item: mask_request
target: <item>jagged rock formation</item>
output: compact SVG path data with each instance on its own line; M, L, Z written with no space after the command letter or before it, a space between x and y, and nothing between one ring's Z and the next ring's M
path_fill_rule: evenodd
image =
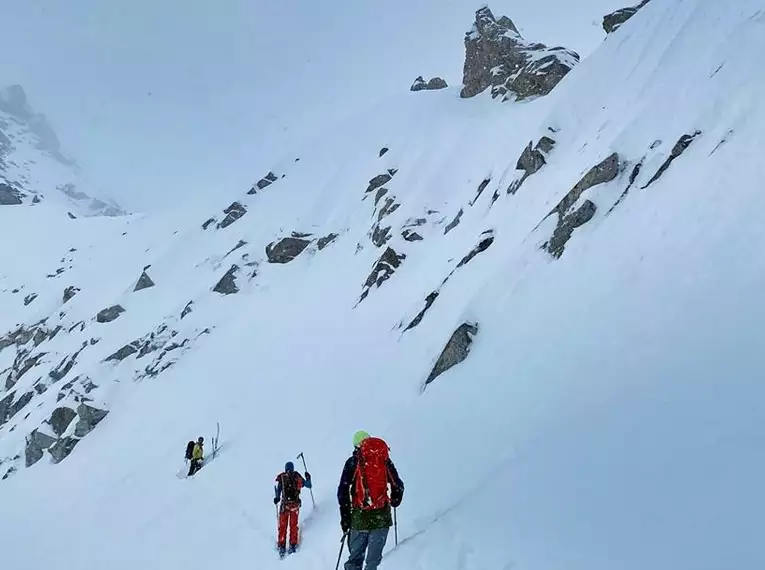
M683 135L674 146L669 156L656 173L643 188L644 189L651 185L659 179L664 174L674 161L682 155L699 135L701 135L701 131L696 130L694 133Z
M13 188L8 184L0 182L0 206L15 205L20 205L24 203L22 198L26 196L17 189Z
M118 318L126 310L120 305L114 305L102 310L97 314L96 319L97 323L108 323L112 322Z
M333 233L328 234L328 235L321 238L317 241L317 247L319 251L324 249L335 241L339 234Z
M638 4L639 5L620 9L608 15L604 16L602 24L604 31L608 34L615 32L641 9L648 4L651 0L644 0Z
M75 427L75 436L81 438L85 436L89 433L108 415L108 411L95 408L81 402L77 409L77 414L79 419Z
M63 294L63 303L66 303L74 297L80 290L80 289L74 286L70 286L65 289L65 290Z
M434 77L427 81L422 76L418 76L410 88L410 91L415 92L427 90L439 90L447 88L448 86L447 82L443 79L439 77Z
M147 272L148 267L143 270L143 271L136 284L136 285L132 291L137 292L149 288L154 287L155 285L154 281L150 278Z
M573 211L573 206L577 203L584 192L595 186L613 181L619 175L620 167L620 159L618 153L614 153L592 168L558 204L549 215L558 214L558 223L551 238L544 246L549 253L558 259L563 254L566 244L572 236L574 230L590 221L596 213L597 208L594 202L587 200L577 209Z
M256 194L259 190L262 190L269 186L278 180L277 174L270 172L258 181L248 192L248 194L252 195Z
M473 341L473 337L478 333L478 325L474 323L462 323L454 332L450 338L425 382L426 385L431 383L439 376L451 368L467 359Z
M247 213L247 209L243 205L238 202L234 202L224 210L225 217L218 225L218 229L223 229L229 226L241 218Z
M236 294L240 291L236 283L236 276L239 270L239 265L234 264L218 282L213 289L213 291L224 295Z
M301 237L286 237L277 242L273 242L266 247L266 253L268 261L275 264L286 264L293 260L305 250L311 242Z
M394 274L396 270L406 258L406 254L399 254L389 246L376 263L372 271L365 282L359 302L363 301L368 295L372 287L378 288Z
M476 11L475 25L465 37L466 57L464 68L462 98L470 98L491 87L492 98L502 97L503 101L513 98L521 100L531 97L547 95L579 61L579 56L574 52L561 47L550 48L542 44L526 41L509 18L503 17L497 20L487 6Z

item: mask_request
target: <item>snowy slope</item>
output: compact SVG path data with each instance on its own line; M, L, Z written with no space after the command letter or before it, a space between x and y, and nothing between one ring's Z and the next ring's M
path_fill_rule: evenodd
M13 568L243 568L276 566L271 480L285 461L304 451L314 477L318 509L303 508L303 550L283 563L298 568L326 568L335 563L340 535L333 492L355 428L386 437L408 490L399 513L401 546L386 555L385 568L757 569L765 561L756 541L765 469L759 452L765 432L760 375L763 265L762 164L765 77L755 70L765 47L765 1L741 0L734 7L698 0L653 0L543 98L503 104L484 94L461 100L458 89L401 94L296 149L249 190L231 193L208 218L186 220L182 226L148 218L71 219L72 235L52 219L34 257L2 252L27 289L40 297L26 307L7 300L7 327L26 325L0 353L0 365L16 382L1 393L14 403L29 392L31 400L0 427L0 469L18 470L0 484L5 561ZM216 421L222 423L222 453L191 481L176 478L185 441L200 434L210 437ZM444 347L463 323L477 327L467 359L427 383ZM33 429L75 450L56 465L47 450L35 464L23 469ZM26 220L0 212L0 228L19 232ZM118 304L125 310L109 323L96 322L98 311ZM306 247L289 263L270 263L287 250ZM71 269L52 279L59 258L69 255ZM144 269L156 286L133 291ZM64 304L63 289L71 284L81 290ZM109 411L95 427L90 409ZM26 361L37 361L16 379Z
M70 217L100 215L117 216L126 214L115 203L92 197L81 189L87 184L77 164L63 153L57 136L44 115L35 112L29 105L25 91L19 84L0 89L0 207L28 205L35 205L44 200L50 200L61 209L69 209Z

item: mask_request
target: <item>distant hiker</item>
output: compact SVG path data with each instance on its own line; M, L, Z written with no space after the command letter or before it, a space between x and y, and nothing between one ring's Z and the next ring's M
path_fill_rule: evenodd
M191 477L202 468L204 457L204 438L200 436L195 444L194 444L191 456L190 465L188 476Z
M290 540L289 553L293 553L297 550L299 543L299 531L298 527L299 511L301 506L300 493L303 487L312 488L312 482L310 473L306 472L304 477L295 471L293 462L286 462L285 470L276 477L274 504L282 503L279 511L277 544L281 558L286 554L287 532L289 527Z
M366 556L366 570L376 570L380 564L390 528L393 524L391 509L399 506L403 500L404 485L389 455L389 448L382 439L371 437L366 432L360 431L355 434L353 439L354 449L352 456L346 460L337 492L341 518L341 526L344 533L349 533L348 540L350 555L344 566L345 570L361 570Z
M187 444L185 454L185 460L187 464L190 462L193 457L193 452L195 444L194 440L190 440Z

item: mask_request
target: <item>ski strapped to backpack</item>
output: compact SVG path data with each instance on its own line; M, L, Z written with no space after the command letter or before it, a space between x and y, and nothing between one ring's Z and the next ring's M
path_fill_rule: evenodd
M388 494L388 483L393 480L388 467L390 450L386 442L379 438L369 437L359 445L358 450L357 464L354 479L353 506L363 510L376 510L386 507L390 502Z

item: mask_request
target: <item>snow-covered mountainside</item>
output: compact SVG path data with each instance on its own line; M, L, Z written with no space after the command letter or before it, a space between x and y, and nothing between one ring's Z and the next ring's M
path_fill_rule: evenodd
M126 214L116 203L91 197L78 187L84 185L77 164L63 154L57 135L44 116L36 112L29 106L26 94L21 86L13 85L0 90L0 206L34 205L48 199L68 208L70 217L99 215L117 216Z
M352 433L360 427L387 440L406 487L395 547L392 536L383 564L386 569L758 569L765 561L758 539L763 500L765 417L762 337L765 230L761 184L765 171L765 77L757 64L765 48L765 0L739 0L735 6L706 0L651 0L621 19L598 51L578 64L572 52L521 39L512 20L480 10L467 37L464 86L482 86L476 96L460 87L408 91L314 138L201 219L63 218L55 204L0 210L0 231L11 247L1 247L0 340L0 533L6 566L21 569L56 567L83 569L333 567L341 539L334 493ZM282 563L276 559L272 480L282 465L303 451L313 476L317 509L304 502L302 550ZM221 453L192 479L180 479L185 443L221 424Z

